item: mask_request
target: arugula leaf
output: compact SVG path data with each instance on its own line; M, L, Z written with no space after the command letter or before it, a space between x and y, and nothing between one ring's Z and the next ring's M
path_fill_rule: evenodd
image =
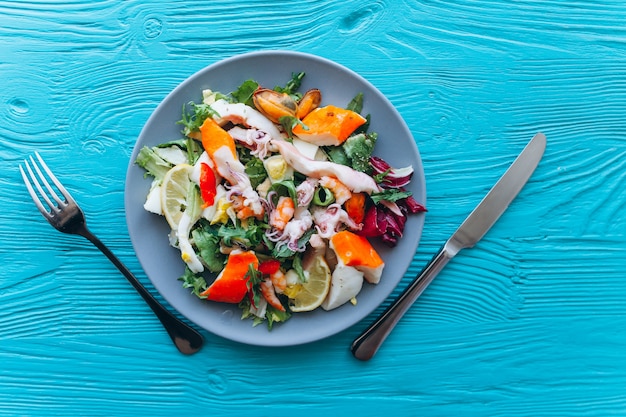
M388 169L381 173L372 175L372 177L375 181L377 184L381 184L385 179L386 176L390 173L392 169L390 168L388 168Z
M253 218L249 219L246 229L240 226L228 225L223 225L218 229L217 234L219 237L223 239L223 243L227 246L239 245L248 248L253 248L263 241L263 237L265 236L265 230L267 226L261 224L257 224Z
M245 172L248 176L250 180L252 187L256 189L256 187L264 181L268 176L262 161L259 158L253 157L244 165L245 168Z
M393 202L406 198L412 195L412 193L408 191L402 191L395 189L384 189L383 191L376 193L371 194L370 196L373 202L377 204L384 200L386 201Z
M279 322L283 322L287 320L291 317L291 313L286 310L285 311L281 311L277 309L270 305L267 305L266 315L268 330L272 331L273 324Z
M309 128L300 120L296 117L292 116L282 116L279 118L279 122L282 126L287 134L288 139L293 139L293 130L297 125L301 125L304 130L309 130Z
M363 108L363 93L358 93L348 104L346 108L360 114ZM371 117L369 114L365 116L366 121L364 124L358 127L352 134L366 133L369 127L371 121Z
M260 85L255 81L250 79L243 82L235 91L231 92L231 96L233 97L236 102L243 103L249 106L253 106L252 97L253 93L254 93Z
M323 148L324 151L328 157L330 161L339 164L343 165L348 166L350 165L350 161L344 150L341 146L328 146Z
M346 108L346 109L359 113L362 111L363 103L363 93L358 93L348 104Z
M220 251L220 238L216 234L211 233L211 229L203 227L199 227L194 229L193 229L191 234L195 245L198 248L199 254L210 272L217 273L221 271L224 267L226 259L226 255L223 255Z
M302 261L301 256L300 254L296 254L293 259L292 264L292 268L297 274L300 281L304 283L308 280L304 272L302 265Z
M206 296L199 295L203 292L208 288L207 284L204 278L200 275L195 274L187 267L186 267L183 275L178 279L181 281L184 288L191 288L193 294L201 298L206 298Z
M246 274L247 282L246 284L248 289L252 295L252 297L245 297L239 304L239 308L242 309L242 319L252 318L254 327L265 321L268 327L268 331L272 329L274 323L287 321L291 317L291 313L287 311L281 311L268 304L266 307L265 317L259 317L251 312L253 302L254 306L259 306L262 301L263 296L260 289L260 285L263 278L262 274L251 265L250 265L247 273Z
M283 243L279 243L274 246L274 247L272 251L273 258L274 257L278 259L284 258L288 258L294 255L295 251L291 250L288 246L288 245Z
M292 95L296 93L299 88L300 88L302 80L305 75L304 71L297 73L292 73L292 78L286 83L285 87L276 86L274 89L276 91Z
M255 306L258 306L260 302L262 296L260 288L260 285L262 281L262 273L255 269L253 264L250 264L247 272L245 276L246 280L246 285L249 291L252 295L253 301Z
M197 132L208 117L216 116L218 114L207 104L190 102L186 105L183 105L182 114L182 119L175 123L185 126L182 131L185 136L189 136L192 132ZM192 111L190 114L187 110L187 106L190 106Z

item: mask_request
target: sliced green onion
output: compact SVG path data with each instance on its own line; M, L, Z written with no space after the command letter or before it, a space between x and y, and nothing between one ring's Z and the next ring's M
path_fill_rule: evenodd
M315 192L313 199L313 203L319 206L325 207L333 203L335 200L334 196L330 190L325 187L319 187Z

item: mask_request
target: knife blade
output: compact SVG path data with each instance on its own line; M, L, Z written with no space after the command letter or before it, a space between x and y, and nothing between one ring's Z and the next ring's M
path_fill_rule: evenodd
M544 134L538 132L530 141L507 170L487 194L411 283L398 297L361 335L354 340L351 346L351 351L356 358L362 360L368 360L372 358L398 322L415 301L443 268L461 249L473 247L487 232L495 223L525 185L539 163L544 153L546 146L546 138Z

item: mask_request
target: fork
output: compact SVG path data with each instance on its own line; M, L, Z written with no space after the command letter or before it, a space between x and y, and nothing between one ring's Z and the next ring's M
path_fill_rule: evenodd
M96 246L119 270L139 293L156 315L163 325L177 348L182 354L192 354L200 350L203 344L203 338L198 332L177 318L158 302L123 263L87 228L84 213L69 193L55 176L39 154L35 152L36 160L30 155L30 161L24 160L25 171L21 164L19 167L22 177L30 195L38 209L52 226L61 232L83 236ZM56 192L46 177L41 168L56 187ZM47 204L49 210L43 205L42 200ZM63 199L59 197L57 190L62 195Z

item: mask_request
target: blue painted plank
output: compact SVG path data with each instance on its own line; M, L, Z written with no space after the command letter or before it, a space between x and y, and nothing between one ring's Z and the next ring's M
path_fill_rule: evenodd
M471 1L284 2L276 5L263 1L75 1L67 2L5 1L0 4L0 202L0 415L224 415L289 413L312 416L345 413L377 416L380 410L400 415L585 416L621 415L626 409L626 322L626 238L626 138L623 117L626 112L626 10L621 1L550 2L489 0ZM191 358L178 354L149 309L105 258L81 238L58 234L37 214L21 182L17 166L26 154L39 149L51 165L62 168L62 178L86 211L92 229L149 285L134 255L126 229L123 202L125 172L136 137L154 108L176 85L202 67L238 53L271 48L296 50L325 56L358 71L387 95L410 125L423 158L428 188L428 213L422 241L402 284L407 284L482 197L531 136L540 129L548 136L548 148L540 167L511 207L476 248L462 252L442 273L402 321L375 358L366 364L352 359L347 348L369 320L331 338L308 345L276 349L240 345L205 333L208 346Z

